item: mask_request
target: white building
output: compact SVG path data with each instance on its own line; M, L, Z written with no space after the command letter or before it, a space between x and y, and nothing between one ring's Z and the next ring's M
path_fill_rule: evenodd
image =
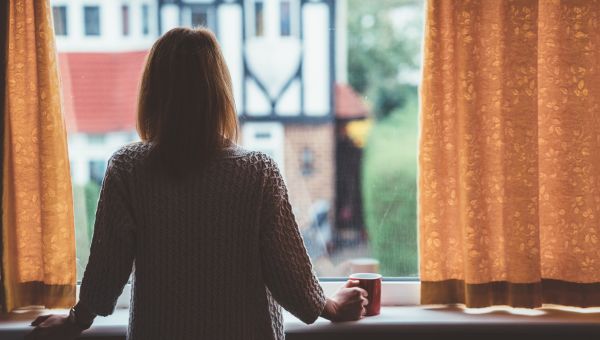
M351 90L340 91L335 85L336 78L345 83L346 62L345 35L345 0L51 0L53 11L63 89L67 125L69 130L69 149L74 183L81 186L91 181L100 183L109 157L119 147L138 138L135 129L137 90L145 57L152 44L161 34L176 26L205 26L214 31L221 44L232 78L236 104L242 126L242 145L267 152L276 160L286 176L291 197L301 226L310 224L316 202L332 206L335 198L335 120L336 94L351 95Z

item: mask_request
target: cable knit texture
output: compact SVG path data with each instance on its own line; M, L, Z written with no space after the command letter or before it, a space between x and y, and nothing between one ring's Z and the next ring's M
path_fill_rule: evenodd
M133 270L133 276L128 339L285 339L280 305L306 323L313 323L324 309L325 298L313 271L288 200L287 189L275 162L264 153L247 151L235 146L224 150L222 155L197 174L185 180L175 181L159 175L149 167L147 160L150 148L149 144L135 143L122 148L111 157L101 191L90 256L80 291L80 301L96 314L105 316L113 312L118 297Z

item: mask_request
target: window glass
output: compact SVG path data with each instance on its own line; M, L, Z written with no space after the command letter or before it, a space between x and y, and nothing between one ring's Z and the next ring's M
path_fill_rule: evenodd
M106 135L102 134L88 134L88 140L91 145L103 145L106 141Z
M207 8L206 8L202 6L192 6L191 9L191 26L194 27L207 27L209 26L208 19L208 13Z
M283 36L287 36L291 35L291 18L290 7L291 5L289 0L282 0L280 3L280 34Z
M157 10L151 10L148 4L141 5L141 30L148 38L134 44L120 32L125 23L123 16L101 18L108 0L84 7L84 25L72 25L71 32L57 43L64 97L74 195L79 279L86 264L100 186L108 159L121 146L137 140L135 117L138 86L147 52L161 33L149 24L176 20L179 26L213 25L218 21L224 23L216 33L229 65L241 126L239 143L248 149L264 151L276 161L284 176L295 216L317 274L322 277L344 277L354 271L378 271L388 277L417 277L417 167L418 93L423 23L423 0L393 0L379 1L347 0L345 7L330 1L245 0L237 2L157 2ZM112 39L100 39L86 51L85 35L101 35L101 19L115 28L117 34ZM120 0L116 9L131 15L130 9L141 4L138 0ZM58 16L66 17L66 10L53 9L56 31L60 32ZM236 11L220 10L218 6L240 6L242 24ZM51 4L60 9L65 0L50 0ZM168 6L168 11L161 11L161 6Z
M263 36L264 34L264 2L261 0L256 0L254 4L254 19L255 23L254 28L254 32L255 36Z
M91 181L98 185L101 185L104 175L106 168L106 164L108 163L104 160L91 160L89 163L90 173L90 177Z
M127 5L122 5L121 9L122 21L122 33L125 37L129 35L130 27L130 21L129 6Z
M302 152L301 156L302 158L301 162L302 170L301 170L303 175L305 176L309 176L313 174L314 168L314 154L311 148L305 147Z
M65 36L68 34L67 23L67 7L63 5L64 6L53 6L53 11L54 31L57 36Z
M84 19L85 35L90 36L100 36L100 6L84 6Z
M143 4L141 9L142 11L142 31L143 35L148 35L149 33L149 7L147 4Z

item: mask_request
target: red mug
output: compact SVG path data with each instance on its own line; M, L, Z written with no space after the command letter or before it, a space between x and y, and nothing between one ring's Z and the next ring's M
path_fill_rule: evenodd
M349 279L359 281L359 287L367 291L368 295L367 297L368 301L368 305L366 307L366 316L372 316L379 315L381 307L381 287L382 277L380 274L370 273L356 273L350 275Z

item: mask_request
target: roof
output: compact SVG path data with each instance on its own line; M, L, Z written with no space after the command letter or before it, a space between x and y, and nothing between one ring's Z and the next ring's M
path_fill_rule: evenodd
M66 124L69 132L80 132L94 134L99 134L111 131L130 131L135 129L138 86L140 80L147 51L134 51L136 52L104 53L59 53L59 64L61 75Z
M349 84L336 84L335 89L335 108L336 118L341 119L357 119L366 118L369 114L369 110L360 96L354 90Z
M138 88L146 56L148 52L144 50L132 52L86 53L59 53L59 63L62 83L65 119L69 132L78 132L92 134L100 134L116 131L130 131L135 129ZM366 118L370 112L360 96L348 84L336 84L335 89L336 98L335 107L336 118L348 120Z

